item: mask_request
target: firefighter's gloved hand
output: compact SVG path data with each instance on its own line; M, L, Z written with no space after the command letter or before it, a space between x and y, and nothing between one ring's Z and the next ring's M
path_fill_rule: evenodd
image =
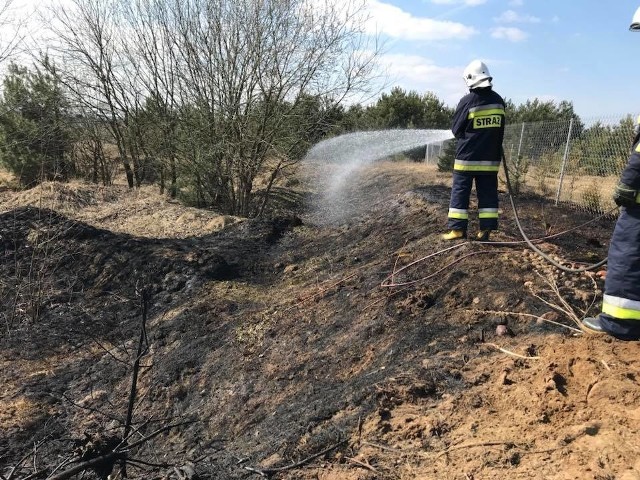
M623 207L629 207L637 205L636 198L638 194L638 191L625 184L619 183L615 188L613 196L613 199L616 205Z

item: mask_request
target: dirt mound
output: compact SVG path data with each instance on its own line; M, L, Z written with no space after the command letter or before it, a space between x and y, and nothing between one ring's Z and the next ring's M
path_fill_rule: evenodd
M3 392L0 396L2 463L14 467L36 441L40 468L52 468L86 436L121 436L142 314L141 290L150 292L145 353L134 415L135 438L140 439L167 425L178 425L140 446L133 455L149 463L171 465L130 469L130 478L177 477L172 467L192 463L200 478L374 479L589 478L640 478L637 456L638 414L637 344L580 334L564 311L580 315L597 311L602 279L591 275L565 277L516 245L465 243L447 251L442 240L449 189L439 184L444 178L421 164L377 164L352 182L342 198L358 212L321 223L319 212L297 212L302 216L245 221L197 238L149 239L97 228L51 211L30 208L13 210L0 216L3 237L0 275L21 288L4 290L6 298L18 305L1 342ZM546 240L541 247L550 253L582 263L605 255L612 221L600 220L571 235ZM526 198L519 200L526 230L536 237L584 223L589 217ZM36 290L25 280L36 264L54 286ZM505 210L499 240L518 240L510 213ZM46 250L59 256L56 262L31 261ZM32 291L42 291L40 307L34 316ZM26 461L18 470L24 477L34 472ZM498 335L497 325L506 325L506 335Z
M33 188L16 192L2 202L2 210L8 210L24 206L32 206L40 208L46 208L62 212L76 212L89 206L107 202L114 202L126 192L126 188L122 186L116 186L106 187L78 182L61 183L48 181L40 184Z
M108 229L115 232L150 238L184 238L212 233L238 222L239 218L201 209L187 207L159 193L157 187L146 186L136 189L130 189L123 185L102 186L77 182L62 183L56 182L45 182L31 189L8 195L5 191L6 200L0 204L0 211L6 211L24 206L31 206L53 210L94 226Z

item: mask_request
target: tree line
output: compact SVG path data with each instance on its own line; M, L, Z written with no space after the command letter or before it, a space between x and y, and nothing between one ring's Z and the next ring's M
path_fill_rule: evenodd
M356 0L261 2L247 0L70 0L55 10L49 25L50 45L31 66L11 63L6 70L0 102L0 160L27 187L46 179L67 180L75 176L106 185L122 170L130 188L152 183L174 198L178 196L193 205L212 207L224 213L247 216L263 213L272 186L281 174L301 160L312 145L325 138L351 131L402 128L449 129L454 110L431 92L423 93L394 88L367 105L353 100L359 94L370 94L377 78L379 49L375 39L366 33L364 4ZM570 103L535 100L518 105L507 100L508 123L562 122L573 118L572 137L583 140L585 149L598 147L588 143L594 128L598 128L597 143L604 143L603 136L627 137L628 119L617 126L585 128ZM558 150L567 136L561 132L550 135L529 135L545 152Z

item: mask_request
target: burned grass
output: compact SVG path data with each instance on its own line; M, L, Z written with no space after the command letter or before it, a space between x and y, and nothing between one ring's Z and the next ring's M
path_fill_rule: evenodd
M404 267L447 246L438 238L444 227L449 189L430 180L438 174L418 164L379 164L355 180L345 199L360 212L329 222L314 209L276 218L244 221L216 233L180 239L153 239L97 228L55 212L33 208L16 208L0 216L3 235L2 278L20 279L16 265L30 265L39 240L48 239L57 255L36 319L19 310L2 335L2 405L1 464L14 467L34 443L43 440L38 461L41 468L57 466L85 433L106 436L121 432L140 318L139 291L142 286L152 292L148 330L149 352L143 363L134 421L139 437L165 423L189 421L141 446L136 456L164 466L130 471L134 479L176 473L170 466L193 463L200 478L244 478L261 475L290 479L577 478L640 475L636 454L638 384L636 345L586 336L518 313L547 317L555 300L546 278L555 283L575 311L598 308L591 303L603 281L595 276L564 277L525 252L523 246L494 246L471 243ZM546 251L581 263L605 255L612 222L604 219L567 238L559 237L542 245ZM590 217L545 205L535 198L521 199L521 217L533 237L578 225ZM504 197L503 227L496 240L518 240ZM5 298L20 298L21 293L3 285ZM509 335L497 335L495 325L507 322ZM389 277L404 286L382 287ZM558 313L556 321L571 326L571 320ZM22 476L34 473L23 463Z

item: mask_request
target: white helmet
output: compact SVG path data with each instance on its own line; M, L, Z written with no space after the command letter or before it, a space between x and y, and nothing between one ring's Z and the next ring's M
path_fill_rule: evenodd
M634 15L633 14L632 22L629 28L632 31L640 31L640 6L636 11Z
M467 86L471 89L483 87L492 87L492 78L486 65L481 60L473 60L464 70L463 77Z

